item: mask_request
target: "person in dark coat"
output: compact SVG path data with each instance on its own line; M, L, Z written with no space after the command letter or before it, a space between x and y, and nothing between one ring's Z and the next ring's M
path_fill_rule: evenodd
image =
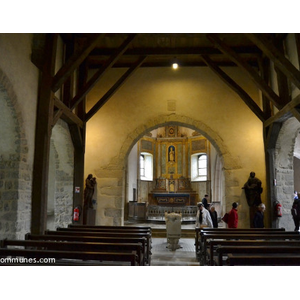
M294 196L294 200L291 211L293 219L295 226L294 232L295 231L299 231L300 213L300 201L298 197L297 193L295 190Z
M213 228L218 228L218 218L217 213L214 206L212 205L210 205L209 208L209 210L213 224Z
M206 193L203 199L202 198L202 202L203 204L205 209L208 209L208 204L209 206L208 201L208 196Z
M256 228L264 228L264 216L265 206L262 202L258 207L258 209L254 216L253 221L253 227Z

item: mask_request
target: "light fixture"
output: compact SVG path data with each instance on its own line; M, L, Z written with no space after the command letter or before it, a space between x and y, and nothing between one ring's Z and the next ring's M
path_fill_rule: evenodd
M173 69L177 69L178 67L178 63L173 63L172 66Z
M178 66L178 62L176 58L174 58L172 62L172 68L175 69L173 70L178 69L179 65Z

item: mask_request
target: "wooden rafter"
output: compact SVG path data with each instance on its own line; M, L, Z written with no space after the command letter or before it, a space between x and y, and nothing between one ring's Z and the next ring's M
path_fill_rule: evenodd
M83 126L83 122L77 115L73 113L71 109L70 109L61 101L58 98L54 97L54 106L60 110L61 112L61 117L69 124L75 124L82 128Z
M256 34L250 33L245 35L262 50L274 63L285 75L290 80L294 83L297 88L300 89L300 72L296 68L277 48L272 42L266 39L263 35L259 34Z
M113 95L124 83L140 66L144 61L147 57L143 56L129 69L124 73L121 77L113 86L89 111L86 115L86 119L85 117L86 122L106 103Z
M282 125L282 122L275 122L266 127L264 127L265 149L274 149L276 145L277 138Z
M262 58L258 60L261 77L262 77L264 81L268 83L269 81L269 73L268 71L270 66L270 62L269 59L265 58ZM267 118L271 117L272 113L271 107L271 103L268 99L263 93L262 96L262 105L263 111L266 117Z
M216 74L218 75L221 80L229 86L232 90L238 94L245 103L261 121L264 122L265 120L265 116L263 112L260 108L255 102L238 84L223 71L215 64L213 62L208 56L202 56L202 58L210 69Z
M273 116L268 119L264 122L264 127L267 127L271 125L272 123L277 122L282 122L291 117L292 115L292 110L300 105L300 95L299 95L296 97L286 105L278 112Z
M138 34L130 34L127 39L126 39L115 53L115 54L110 57L106 62L92 77L79 92L71 101L71 109L74 109L82 100L96 84L104 74L119 58L126 50L137 35Z
M69 77L76 68L78 68L81 63L86 59L89 54L95 47L100 39L102 39L105 34L99 34L95 36L94 36L89 40L87 45L82 50L75 53L74 53L60 69L56 74L53 79L52 90L54 92L56 92L61 86Z
M268 85L258 74L254 69L235 52L222 41L221 40L216 34L208 34L207 37L217 48L225 54L233 61L239 66L244 69L256 85L269 100L279 109L281 109L284 105L279 97Z

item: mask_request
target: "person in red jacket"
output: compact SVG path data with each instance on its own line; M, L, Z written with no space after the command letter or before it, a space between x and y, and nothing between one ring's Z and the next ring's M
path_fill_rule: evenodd
M237 228L238 226L238 215L237 211L238 203L234 202L232 205L232 208L230 212L229 211L228 224L228 228Z

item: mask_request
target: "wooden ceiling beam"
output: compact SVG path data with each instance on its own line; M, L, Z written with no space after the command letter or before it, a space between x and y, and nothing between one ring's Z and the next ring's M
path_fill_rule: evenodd
M244 102L261 121L264 122L266 118L264 113L251 97L231 78L217 66L215 65L211 59L207 56L202 56L202 58L210 69L216 74L217 74L222 81L226 84L236 93L237 93Z
M281 52L272 42L272 41L267 40L263 35L260 34L248 33L245 35L262 50L266 56L270 58L279 69L284 73L287 78L293 82L298 89L300 89L300 72Z
M98 34L94 36L88 41L86 46L80 51L74 53L60 69L55 75L53 79L52 90L54 92L56 92L61 86L79 66L87 57L90 53L96 46L99 41L103 38L105 34Z
M71 109L74 109L83 99L96 84L108 69L112 67L112 66L126 50L133 40L136 38L137 34L130 34L127 38L118 49L106 62L102 67L102 68L95 73L92 77L79 92L71 101Z
M113 86L89 111L86 115L86 119L85 117L86 122L94 116L95 114L116 92L124 83L129 77L133 75L133 74L140 66L144 61L147 57L143 56L129 69L124 73L121 77Z
M146 48L138 48L128 49L124 52L124 56L134 56L136 55L141 56L146 56L150 57L153 56L176 55L211 55L215 54L218 55L222 55L222 53L219 49L212 47L175 47L177 48L163 47L150 48L144 47ZM231 47L235 52L241 54L253 55L254 58L258 55L261 55L262 51L258 47L254 46L245 46L241 47ZM92 56L111 56L116 49L110 48L109 49L105 48L96 48L89 54Z
M246 71L248 75L267 98L279 109L281 109L284 105L284 104L280 98L268 85L258 74L254 69L235 52L222 41L221 40L216 34L208 34L207 37L217 48L225 54L233 61L239 66Z
M265 149L275 149L278 136L278 135L282 126L282 122L273 122L275 123L271 123L268 127L264 127L264 139Z
M59 115L60 113L61 118L65 120L68 124L75 124L82 128L83 126L83 121L75 114L74 114L72 110L68 108L65 104L56 97L54 97L54 106L60 110ZM56 120L57 122L57 117L55 117L53 121L54 124L53 125L54 127Z
M264 122L264 127L270 126L272 123L277 122L283 122L289 118L293 116L292 111L295 107L296 108L300 106L300 95L298 95L291 101L286 105L278 112L273 116L268 119Z

